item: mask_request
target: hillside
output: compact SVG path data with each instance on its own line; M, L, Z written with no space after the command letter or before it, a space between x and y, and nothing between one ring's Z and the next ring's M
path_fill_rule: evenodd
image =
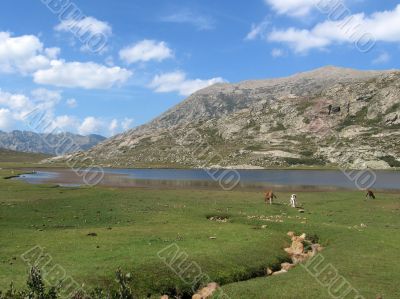
M16 151L38 153L42 153L50 155L55 155L61 153L71 153L71 139L73 142L74 148L78 147L79 149L84 151L89 149L106 139L105 137L98 135L93 135L83 136L71 133L59 134L42 134L26 131L20 131L16 130L9 133L0 131L0 147L3 148Z
M343 166L355 168L371 167L383 169L400 166L399 132L400 124L400 71L360 71L330 66L284 78L241 82L236 84L217 84L199 91L149 123L103 142L86 152L53 159L53 162L67 159L78 160L88 155L95 159L98 164L108 166L131 167L145 166L220 167L281 167L305 165L312 166Z
M0 148L0 162L10 162L15 163L13 162L31 163L35 163L47 158L49 158L49 155L33 153L19 152Z

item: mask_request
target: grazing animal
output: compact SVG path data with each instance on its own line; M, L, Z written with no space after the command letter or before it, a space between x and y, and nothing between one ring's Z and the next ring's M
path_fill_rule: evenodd
M268 200L270 205L271 205L274 198L278 198L277 197L273 192L272 190L268 190L264 192L265 196L265 203L267 204Z
M290 203L291 207L296 208L297 206L297 196L296 194L292 194L290 198Z
M374 191L368 190L367 189L366 198L371 199L371 198L374 199L376 198L374 193L372 192Z

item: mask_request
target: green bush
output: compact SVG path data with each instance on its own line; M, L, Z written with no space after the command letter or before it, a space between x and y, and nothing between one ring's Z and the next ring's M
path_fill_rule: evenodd
M381 157L382 160L388 163L390 167L400 167L400 162L394 157L390 155L386 155L388 156Z

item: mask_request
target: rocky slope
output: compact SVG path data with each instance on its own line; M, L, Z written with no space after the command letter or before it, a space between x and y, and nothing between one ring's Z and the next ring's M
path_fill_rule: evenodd
M369 167L382 169L400 166L400 150L398 146L400 133L400 71L362 71L333 67L326 67L311 71L284 78L241 82L236 84L218 84L199 91L149 123L108 140L86 152L54 159L53 161L69 159L78 160L85 156L91 156L99 165L126 167L150 166L157 167L168 166L199 167L277 167L306 165L319 166L337 165L355 168Z
M58 153L70 153L76 149L84 151L84 150L88 150L106 139L104 136L94 135L83 136L70 133L60 134L39 134L27 131L13 131L9 133L0 131L0 148L23 152L40 153L52 155L56 155ZM71 147L71 143L64 141L67 139L73 141L74 147Z

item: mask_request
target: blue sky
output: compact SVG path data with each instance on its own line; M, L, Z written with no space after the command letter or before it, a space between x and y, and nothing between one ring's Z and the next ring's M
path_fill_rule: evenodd
M220 82L236 82L244 80L279 77L327 65L334 65L362 69L380 69L399 68L400 8L398 1L346 0L254 0L250 1L204 0L200 1L122 0L117 1L47 0L2 0L0 6L0 130L21 129L39 131L45 129L29 125L26 115L38 108L45 111L53 129L84 134L97 133L110 136L146 122L173 106L198 89Z

